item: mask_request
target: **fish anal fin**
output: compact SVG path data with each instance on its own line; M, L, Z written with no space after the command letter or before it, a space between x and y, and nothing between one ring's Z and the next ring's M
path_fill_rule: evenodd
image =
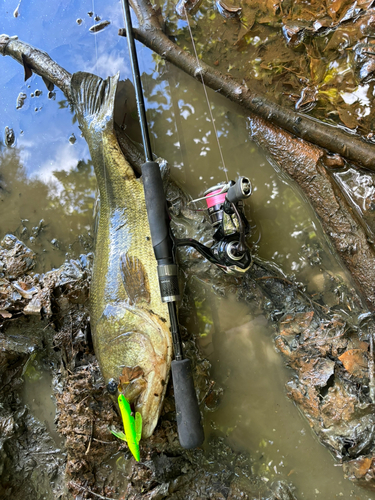
M142 301L150 304L150 290L148 276L141 261L136 256L131 256L127 253L121 255L121 274L125 290L128 296L130 305L136 304Z
M33 74L32 69L28 62L26 57L25 54L22 54L22 61L24 69L25 77L25 81L27 81L32 75Z

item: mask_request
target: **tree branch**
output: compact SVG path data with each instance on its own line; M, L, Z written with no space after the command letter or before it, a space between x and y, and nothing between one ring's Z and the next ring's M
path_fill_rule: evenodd
M47 53L37 49L24 42L20 41L17 37L10 37L7 35L0 35L0 52L3 56L8 55L12 57L25 67L25 65L33 70L40 76L49 81L61 89L65 96L70 100L70 88L71 74L69 73L55 62L50 57Z
M67 99L71 101L70 87L72 75L58 64L45 52L17 39L17 37L10 37L7 35L0 35L0 53L5 56L9 55L17 61L23 66L27 65L35 73L58 87L64 94ZM120 146L125 157L136 172L140 175L141 171L141 166L144 161L143 155L129 139L123 130L115 124L115 130Z
M282 107L265 97L260 95L241 85L234 79L226 76L201 61L197 64L196 59L171 41L162 29L157 14L152 8L148 0L131 0L141 27L133 30L135 38L168 61L199 81L203 78L205 85L251 112L301 138L328 150L369 169L375 171L375 145L366 142L359 137L345 133L338 128L313 119L304 115ZM119 29L120 36L126 36L125 29Z
M338 254L350 272L360 292L371 310L375 311L375 251L362 225L357 221L353 210L349 208L343 194L331 181L329 171L325 166L326 157L323 150L307 142L299 140L280 128L270 124L261 118L254 116L250 120L251 133L256 143L267 151L268 156L295 180L307 197L321 221L324 231L330 238Z

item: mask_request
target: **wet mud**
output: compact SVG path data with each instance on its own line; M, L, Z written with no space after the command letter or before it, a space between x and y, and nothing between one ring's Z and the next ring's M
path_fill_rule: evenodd
M272 304L268 316L276 327L275 346L283 355L286 362L293 370L294 374L286 387L288 396L297 406L306 418L321 443L325 445L342 465L345 476L360 485L373 490L375 486L373 466L374 448L374 395L372 334L373 326L370 315L362 313L361 301L354 291L329 273L325 276L326 286L330 288L336 297L335 303L329 309L321 303L306 296L304 291L274 271L263 267L262 263L255 263L253 270L243 284L244 293L248 293L259 287L266 296L270 297Z
M135 463L125 443L116 441L109 428L120 424L120 417L106 390L93 350L90 333L88 304L92 254L82 255L79 259L67 261L58 269L39 275L32 273L36 260L36 255L14 236L8 234L1 243L0 256L2 267L2 306L0 371L1 383L1 451L0 460L1 474L0 495L5 498L67 499L76 498L119 498L138 499L253 498L290 500L295 498L290 485L278 480L269 486L252 472L252 457L248 454L233 452L224 442L223 438L212 438L208 453L201 449L189 451L181 449L177 437L172 386L168 390L160 422L152 437L141 444L141 463ZM22 399L23 386L41 377L44 371L52 375L53 395L56 406L55 421L58 439L47 424L38 420ZM205 400L210 382L210 363L200 356L194 341L185 331L186 350L193 361L198 394ZM18 288L30 292L16 295L13 290Z
M210 437L206 448L189 451L180 449L176 429L173 388L169 385L160 421L152 437L141 443L141 463L135 463L125 443L117 441L110 432L111 426L120 426L120 418L108 394L93 351L89 322L89 288L93 254L81 255L79 259L67 261L58 269L39 275L32 273L37 260L35 254L14 236L7 235L1 243L2 285L1 367L2 387L2 482L3 494L17 498L32 496L39 498L129 498L133 499L180 498L229 498L296 499L291 486L281 481L267 483L251 471L255 456L231 450L221 436ZM187 332L197 330L197 310L193 296L199 298L199 280L204 280L220 296L233 293L254 312L263 312L275 328L275 344L295 374L287 386L288 394L308 420L317 437L339 460L347 477L370 488L374 487L372 467L374 422L372 397L374 393L373 380L369 379L370 349L366 315L362 315L361 299L343 281L327 272L323 277L332 296L329 310L319 296L311 297L300 287L283 276L281 272L257 259L244 279L226 278L212 266L208 273L202 258L193 258L187 251L180 256L187 289L180 316L186 352L193 362L196 387L202 411L213 411L220 403L223 389L212 384L209 361L201 355L195 341ZM56 411L55 423L59 439L51 435L50 429L36 418L21 399L22 387L28 380L38 378L44 369L51 373ZM207 222L186 208L186 200L177 186L167 182L167 169L163 169L168 196L172 205L174 231L181 237L189 234L193 226L198 235L207 231ZM45 468L35 467L41 463L39 455L49 463Z

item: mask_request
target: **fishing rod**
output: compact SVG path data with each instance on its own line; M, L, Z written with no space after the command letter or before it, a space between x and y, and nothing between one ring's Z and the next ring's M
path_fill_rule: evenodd
M147 212L154 252L157 262L157 269L162 301L168 303L174 354L171 366L176 408L178 434L180 443L183 448L190 449L201 445L204 440L204 432L192 374L191 360L183 357L183 350L177 315L176 302L180 298L177 271L174 255L174 243L170 233L169 218L166 206L166 200L159 165L153 161L145 111L144 101L135 44L133 35L130 11L128 0L122 0L123 10L131 65L146 162L141 167Z
M173 237L170 228L167 206L159 165L153 161L138 63L132 27L128 0L123 0L124 17L136 98L146 162L142 167L142 173L147 213L156 260L162 301L168 303L175 360L174 358L171 365L176 407L178 434L181 446L188 449L198 446L204 441L204 435L199 408L193 381L190 359L184 359L176 307L176 301L180 299L175 258L175 248L181 246L191 246L210 262L225 272L238 275L246 272L252 266L252 258L244 238L251 231L243 209L243 201L251 195L252 191L250 180L246 177L241 176L235 181L222 182L206 190L203 197L189 202L192 204L205 200L206 208L197 210L207 210L210 222L214 230L212 247L208 247L193 239L178 239Z

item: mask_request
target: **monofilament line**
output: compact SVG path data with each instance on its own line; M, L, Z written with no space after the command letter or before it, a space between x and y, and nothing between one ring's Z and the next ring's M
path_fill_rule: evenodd
M210 101L208 95L204 81L202 68L199 62L198 56L190 25L186 8L184 6L184 10L190 36L197 63L201 79L202 84L204 91L209 111L210 117L214 131L216 140L217 142L220 155L227 182L228 182L228 177L227 170L224 159L216 127L212 112L211 107Z
M104 168L104 178L106 189L107 187L107 174L106 176L107 170L104 155L104 150L102 147L102 153ZM95 46L96 58L96 66L98 72L98 45L97 40L96 33L94 33ZM92 0L92 8L93 16L92 15L93 22L93 26L95 23L95 19L96 15L95 10L95 5L94 0ZM100 196L99 198L99 208L100 206Z

